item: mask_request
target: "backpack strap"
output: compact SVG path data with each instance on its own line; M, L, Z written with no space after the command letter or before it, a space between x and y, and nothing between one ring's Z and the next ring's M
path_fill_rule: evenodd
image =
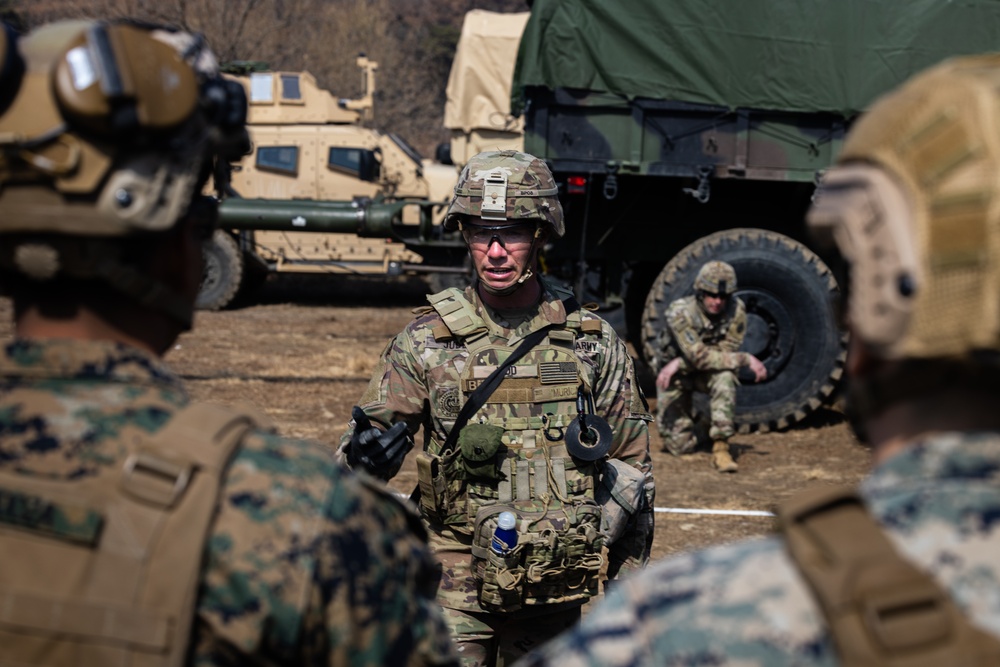
M148 457L161 457L162 462L177 461L186 485L174 484L169 496L161 495L164 509L172 510L163 519L162 534L156 547L150 551L143 594L138 600L142 606L175 610L177 614L174 629L176 639L175 646L186 646L191 633L204 550L212 520L216 514L223 479L233 456L249 431L260 426L270 426L269 421L259 413L198 402L178 412L166 427L152 437L141 451ZM138 498L155 488L157 474L143 475L137 466L127 465L123 468L122 489ZM185 654L172 655L171 663L178 666L184 664Z
M778 512L790 556L811 588L827 621L842 664L848 667L930 667L944 665L1000 665L1000 640L974 627L935 580L901 556L852 490L821 487L801 494L784 503Z
M6 555L38 564L37 571L29 570L29 577L0 584L0 663L33 664L37 656L45 656L46 664L130 664L145 667L183 665L187 655L206 541L228 465L248 431L264 421L251 412L197 403L180 410L154 435L123 444L130 452L120 470L89 481L62 484L4 479L23 488L12 491L71 518L82 514L69 503L79 502L96 529L89 531L45 531L26 524L21 531L0 531L0 542Z

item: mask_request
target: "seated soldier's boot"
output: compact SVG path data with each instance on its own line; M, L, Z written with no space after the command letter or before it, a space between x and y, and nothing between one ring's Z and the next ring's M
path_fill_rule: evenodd
M738 466L731 456L728 443L720 440L713 443L713 466L720 472L730 472L734 473L738 471Z

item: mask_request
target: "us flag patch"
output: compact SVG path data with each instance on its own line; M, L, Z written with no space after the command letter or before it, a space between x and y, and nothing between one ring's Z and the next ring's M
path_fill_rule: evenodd
M539 370L540 380L542 384L559 384L575 382L577 379L577 364L574 362L543 362L538 364Z

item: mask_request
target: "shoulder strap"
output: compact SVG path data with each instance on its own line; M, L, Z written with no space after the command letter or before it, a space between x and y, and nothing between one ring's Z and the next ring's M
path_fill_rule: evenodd
M69 518L85 515L95 530L70 532L33 530L0 530L0 544L8 570L0 578L0 664L65 664L130 664L144 667L184 665L191 631L203 554L226 468L248 430L259 424L255 414L199 403L178 411L154 436L125 444L129 453L121 469L103 476L69 483L42 483L6 478L18 494Z
M231 459L248 432L257 427L269 426L269 421L258 412L198 402L177 413L167 426L150 439L146 453L163 456L163 460L186 462L190 466L186 488L175 485L174 499L163 506L172 510L167 517L158 543L150 551L146 574L146 582L140 602L143 606L179 610L175 626L176 646L185 646L190 635L196 601L203 554L211 522L216 513L222 481ZM126 465L122 480L122 489L135 493L142 478L137 468ZM170 662L178 666L184 664L185 656L183 652Z
M1000 640L974 627L934 579L901 556L852 490L822 487L805 492L784 503L778 511L790 555L811 588L826 618L842 664L848 667L933 667L943 665L1000 665Z
M427 297L433 309L437 311L447 327L456 337L468 337L480 332L486 333L486 324L475 312L474 306L465 299L464 292L456 288L451 288Z

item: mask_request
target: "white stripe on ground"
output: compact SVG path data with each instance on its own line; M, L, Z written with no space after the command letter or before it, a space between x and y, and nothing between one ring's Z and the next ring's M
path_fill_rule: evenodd
M660 513L694 514L699 515L719 515L742 516L767 517L775 517L773 513L765 511L743 510L725 510L703 509L671 508L655 507L654 511Z

